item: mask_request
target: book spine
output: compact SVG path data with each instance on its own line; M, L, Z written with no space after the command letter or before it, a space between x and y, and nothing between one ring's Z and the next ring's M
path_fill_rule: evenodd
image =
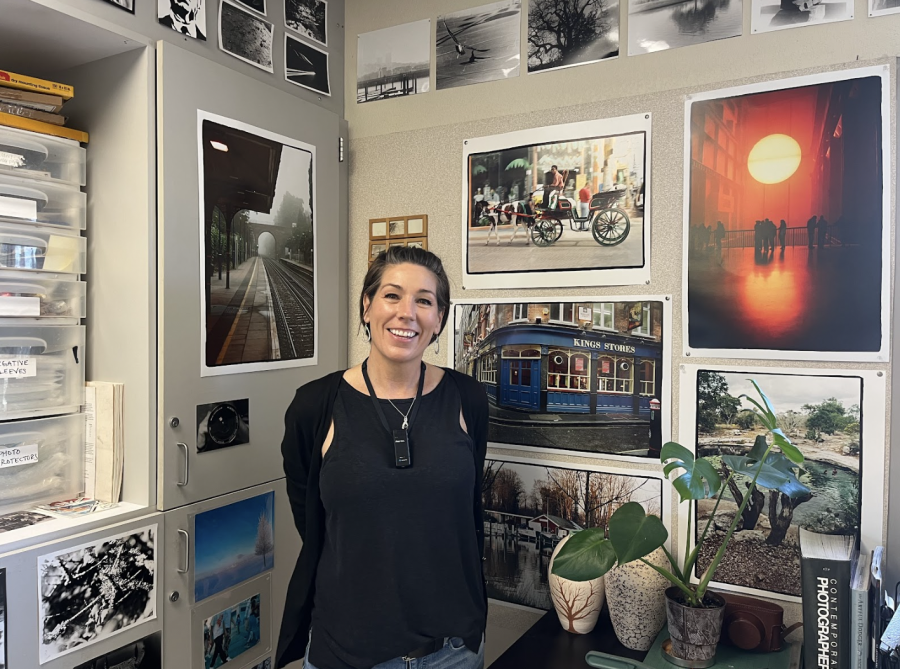
M60 126L64 124L65 118L61 115L44 112L31 108L25 106L9 104L0 101L0 112L31 119Z
M70 99L74 97L74 91L73 87L68 85L18 74L0 69L0 86L5 86L22 90L27 90L59 96L66 100Z
M852 648L850 665L851 669L866 669L868 656L868 589L856 589L851 591L851 628Z
M811 669L849 669L851 645L850 626L850 561L817 559L803 557L801 561L801 581L804 628L805 665Z
M5 113L0 110L0 125L17 128L48 135L74 140L83 143L87 143L89 138L88 133L70 128L62 127L23 117Z

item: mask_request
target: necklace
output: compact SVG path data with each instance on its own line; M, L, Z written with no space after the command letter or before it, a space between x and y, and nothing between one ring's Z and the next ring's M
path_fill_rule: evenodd
M407 430L409 424L408 417L411 412L413 407L415 403L416 398L414 397L411 403L409 408L405 414L394 404L392 400L388 399L388 400L391 405L403 418L403 422L400 429Z

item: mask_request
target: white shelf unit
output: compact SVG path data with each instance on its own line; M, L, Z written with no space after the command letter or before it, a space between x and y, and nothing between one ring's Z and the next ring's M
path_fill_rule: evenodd
M81 299L78 287L74 291L79 319L86 310L86 380L122 382L125 387L125 467L121 505L103 513L67 519L55 519L0 535L0 555L109 524L114 520L134 516L156 507L156 332L155 51L153 42L56 0L4 0L4 20L0 24L0 67L25 74L64 82L75 86L75 97L64 105L69 126L89 132L85 181L87 186L86 227L86 299ZM47 274L21 273L37 281L47 279ZM4 172L6 182L16 178L13 172ZM72 180L81 180L81 175L69 175Z

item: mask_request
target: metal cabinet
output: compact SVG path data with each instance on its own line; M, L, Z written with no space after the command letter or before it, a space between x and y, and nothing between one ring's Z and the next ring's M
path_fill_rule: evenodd
M284 412L299 385L338 368L345 358L347 325L346 232L346 170L339 166L341 126L337 115L167 43L159 43L157 76L159 256L159 387L160 391L158 509L169 510L283 476L280 451ZM234 366L245 373L201 375L201 366L210 362L205 350L204 305L245 315L253 308L248 287L227 305L214 305L207 293L204 274L207 260L201 262L202 220L219 213L202 212L204 200L199 172L204 163L198 141L218 141L205 135L197 110L208 114L314 147L316 164L309 191L315 209L314 254L315 326L318 330L314 365L247 372L252 366ZM198 453L198 405L248 398L250 432L249 443ZM262 236L255 213L243 242L243 256L262 251ZM237 184L246 200L266 197L254 183ZM264 270L273 277L278 269L260 261L257 274L233 275L255 282ZM272 228L275 248L284 248L289 230ZM238 317L234 316L228 337L237 337ZM273 310L289 308L270 295ZM237 258L229 251L226 273ZM230 231L226 244L237 244ZM244 204L231 206L229 217ZM269 205L249 205L262 211Z
M163 576L165 659L164 666L204 669L203 652L207 634L215 634L215 629L205 630L204 623L227 611L235 611L240 633L247 637L247 642L238 647L238 666L252 667L274 654L288 583L299 553L300 539L294 526L283 478L273 483L257 486L166 512L166 532L165 537L166 567ZM247 534L247 520L251 525L270 494L273 501L274 522L271 529L275 542L268 569L264 569L266 556L253 555L253 548L239 555L240 533ZM259 597L258 638L252 632L242 611L254 597ZM215 532L222 523L232 523L232 532ZM248 569L243 565L250 561L257 562ZM230 541L231 549L222 545Z

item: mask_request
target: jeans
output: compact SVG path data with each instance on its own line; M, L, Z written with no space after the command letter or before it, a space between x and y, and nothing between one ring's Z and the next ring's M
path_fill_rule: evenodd
M483 636L477 653L474 653L466 647L462 638L452 637L445 639L443 648L422 658L408 660L398 657L376 665L373 669L484 669L484 640ZM304 669L318 669L308 661L309 645L308 643L304 660Z

